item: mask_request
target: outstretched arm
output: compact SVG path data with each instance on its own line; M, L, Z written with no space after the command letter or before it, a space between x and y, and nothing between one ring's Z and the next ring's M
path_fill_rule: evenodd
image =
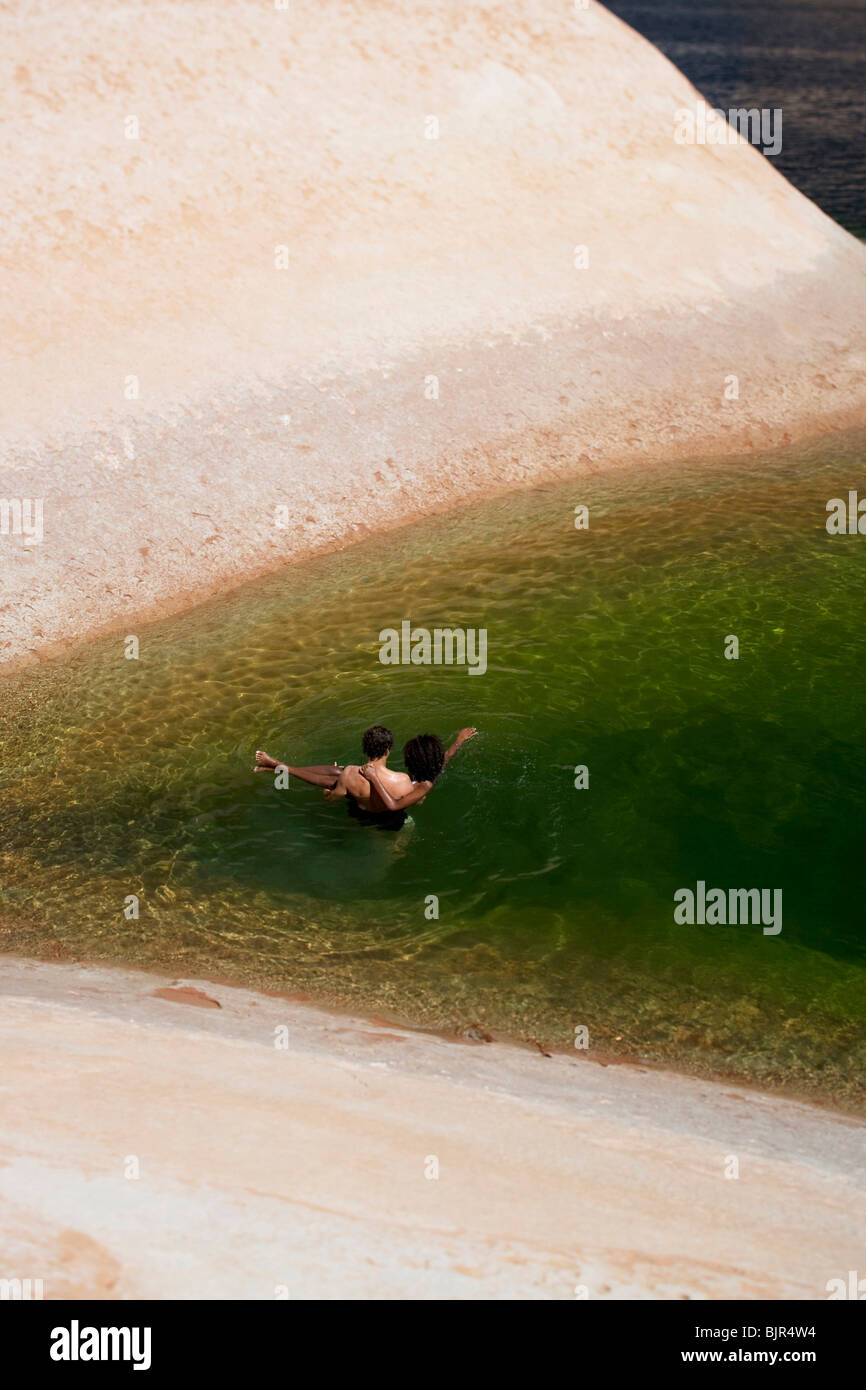
M283 768L299 779L317 787L332 788L338 779L342 769L336 762L332 765L318 765L297 767L277 760L260 750L256 754L255 772L271 772Z
M444 765L447 766L453 756L458 752L465 742L477 734L477 729L473 727L468 727L460 730L454 741L445 754L444 759Z
M286 764L291 775L312 785L328 789L333 788L339 777L342 769L336 764L330 765L304 766L300 767Z
M434 783L427 781L416 783L409 792L400 797L395 798L389 793L375 771L368 765L360 769L361 773L375 789L382 802L389 811L404 810L422 801L432 788Z

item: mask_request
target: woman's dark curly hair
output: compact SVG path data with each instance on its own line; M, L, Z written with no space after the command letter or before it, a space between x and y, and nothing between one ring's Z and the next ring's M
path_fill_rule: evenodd
M403 761L413 782L429 781L434 782L444 769L445 752L442 742L437 736L430 734L422 734L408 741L403 749Z

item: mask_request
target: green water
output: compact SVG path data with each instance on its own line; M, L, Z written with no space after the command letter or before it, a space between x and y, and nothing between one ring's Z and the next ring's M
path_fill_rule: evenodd
M140 660L125 660L120 638L6 680L2 715L0 904L6 949L117 959L180 974L211 973L451 1030L479 1023L491 1031L568 1047L582 1024L596 1053L620 1052L702 1073L723 1073L860 1107L866 1096L866 935L863 912L866 775L866 671L862 619L866 537L827 536L825 503L863 482L860 439L817 450L626 477L602 475L510 497L306 563L180 618L142 629ZM250 770L256 746L299 763L357 759L360 732L373 721L391 726L398 742L427 729L449 738L466 723L480 729L398 837L361 826L309 786L280 791ZM380 665L378 632L407 618L416 625L487 629L488 672ZM677 926L672 894L702 878L709 886L783 889L783 932L766 937L759 926ZM590 529L573 528L574 504L590 505ZM739 636L740 660L724 659L726 635ZM128 893L141 899L138 921L123 916ZM574 789L577 764L589 766L589 790ZM439 896L439 920L425 918L425 898Z

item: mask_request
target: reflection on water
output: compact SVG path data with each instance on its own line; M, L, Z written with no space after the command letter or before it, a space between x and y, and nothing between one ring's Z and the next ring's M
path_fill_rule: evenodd
M631 479L594 477L513 497L319 559L142 633L140 661L125 660L120 638L4 682L0 899L8 949L66 950L187 973L207 971L276 988L292 988L447 1029L473 1023L565 1046L585 1024L594 1047L822 1094L844 1104L863 1103L866 962L861 875L866 779L866 682L861 621L866 538L826 535L825 502L857 485L862 446L851 440L831 448ZM250 771L256 746L303 763L358 758L360 732L373 721L391 726L398 742L427 729L449 738L465 723L480 729L400 835L374 833L300 784L282 792ZM418 625L488 629L488 671L482 678L449 668L381 666L377 633L406 619ZM758 926L676 926L672 894L701 878L710 886L783 889L784 931L766 938ZM575 503L590 505L590 530L573 529ZM740 660L723 659L726 635L739 637ZM589 767L589 790L574 789L575 766ZM125 899L140 898L139 919L124 916ZM439 919L424 916L429 894L439 897Z

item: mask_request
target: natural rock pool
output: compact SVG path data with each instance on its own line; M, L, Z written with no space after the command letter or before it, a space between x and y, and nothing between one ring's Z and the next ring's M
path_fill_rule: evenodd
M306 562L185 615L138 630L140 659L125 659L124 633L3 681L0 897L4 949L33 954L66 952L192 974L210 973L447 1029L481 1028L565 1047L586 1027L591 1052L619 1053L862 1106L866 1089L866 940L863 880L866 785L865 536L827 534L827 503L863 483L863 440L849 437L808 450L639 473L597 474L467 509ZM403 831L394 836L360 825L310 786L275 790L272 779L250 772L257 746L297 763L359 760L361 731L374 722L391 727L397 744L428 729L449 740L463 724L480 729ZM380 662L380 631L416 626L486 630L486 671ZM780 891L782 931L767 935L760 921L729 925L676 922L674 894L698 886ZM574 529L577 505L589 507L589 527ZM730 636L738 637L739 659L725 658Z

